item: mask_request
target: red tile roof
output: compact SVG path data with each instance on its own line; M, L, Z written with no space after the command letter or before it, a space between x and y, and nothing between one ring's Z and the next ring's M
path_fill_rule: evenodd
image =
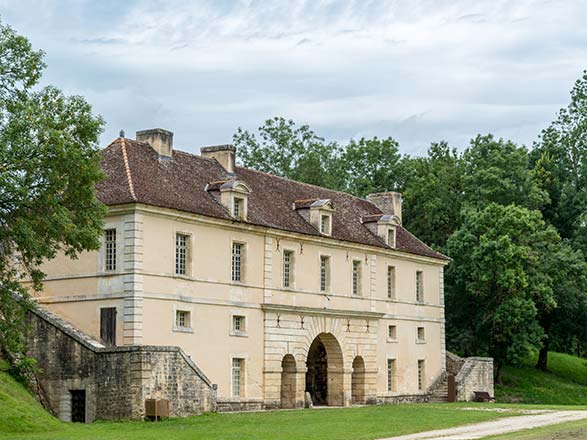
M314 236L322 235L293 208L298 202L320 199L330 199L334 207L332 238L340 240L385 248L389 248L384 241L374 234L362 223L361 219L382 213L377 207L366 200L344 193L294 181L246 168L236 167L234 175L228 174L216 160L174 150L172 158L159 158L158 153L147 144L119 137L103 150L102 167L106 175L105 179L97 185L97 195L102 202L110 206L131 203L140 203L235 221L212 193L205 190L208 183L214 188L227 181L235 178L247 184L252 189L248 199L247 223ZM413 254L446 260L448 258L430 248L402 227L397 227L396 249Z

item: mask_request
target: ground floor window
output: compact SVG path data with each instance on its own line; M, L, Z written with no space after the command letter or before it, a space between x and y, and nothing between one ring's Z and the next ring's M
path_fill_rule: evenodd
M244 366L244 359L240 358L232 358L232 397L241 397L242 395L243 380Z
M423 391L425 386L425 361L423 360L418 360L418 390Z
M395 391L395 377L396 363L395 359L388 359L387 362L387 391L390 392Z

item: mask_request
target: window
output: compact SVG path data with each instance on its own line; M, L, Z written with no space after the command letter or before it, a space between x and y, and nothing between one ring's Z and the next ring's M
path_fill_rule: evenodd
M423 391L425 386L425 361L423 360L418 360L418 390Z
M244 208L244 198L234 197L233 204L233 216L236 218L244 218L245 211Z
M243 279L243 263L244 245L240 243L232 243L232 281L237 282L241 282Z
M395 325L389 325L388 328L388 338L392 340L396 340L397 338L397 326Z
M292 283L293 251L289 250L283 250L283 287L291 287Z
M395 377L396 363L395 359L388 359L387 362L387 391L390 392L395 391Z
M105 232L105 271L115 271L117 266L116 255L116 229L106 229Z
M236 332L244 332L246 331L245 324L245 316L239 315L234 315L233 318L233 331Z
M184 234L179 234L179 232L176 236L175 266L175 275L187 275L187 266L188 250L189 236Z
M240 358L232 358L232 397L241 397L243 386L243 381L244 359Z
M423 294L423 272L421 271L417 271L416 274L416 301L418 302L422 302L424 301Z
M326 235L330 235L330 216L328 215L321 215L320 228L320 232Z
M388 299L395 299L395 267L393 266L388 266L387 269L387 295Z
M176 312L176 317L175 324L176 328L185 329L190 328L190 311L178 310Z
M330 257L326 256L320 256L320 291L325 292L329 289L330 276Z
M361 261L355 260L354 260L352 264L352 291L353 295L360 295L361 279Z
M425 340L425 331L424 327L418 327L417 330L417 341L420 342L424 342Z
M395 229L393 228L389 228L387 231L387 244L391 247L395 248Z

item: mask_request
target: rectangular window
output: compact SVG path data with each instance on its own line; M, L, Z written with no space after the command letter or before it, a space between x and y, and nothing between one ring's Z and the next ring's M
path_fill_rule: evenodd
M425 386L425 361L423 360L418 360L418 390L423 391Z
M176 314L175 327L184 329L186 328L190 328L191 325L190 320L190 312L188 311L178 310L177 309Z
M233 318L233 331L238 332L243 332L246 330L245 327L245 316L238 315L234 315Z
M292 283L293 255L293 251L289 250L283 250L283 287L291 287Z
M391 228L387 230L387 244L391 247L395 248L395 229Z
M330 235L330 216L328 215L321 215L320 232L326 235Z
M352 291L353 295L360 295L361 281L361 261L354 260L352 264Z
M234 197L233 204L233 216L236 218L243 218L244 216L244 199L236 197Z
M244 245L240 243L232 243L232 281L237 282L241 282L243 279L243 266L242 268L243 261Z
M108 307L106 308L100 308L100 338L103 343L108 346L116 346L116 316L117 312L115 307Z
M320 256L320 291L325 292L329 289L330 276L330 257L326 256Z
M243 381L244 359L240 358L232 358L232 397L241 397L242 390L243 386Z
M175 275L186 275L187 273L188 245L189 241L189 236L184 234L179 234L179 232L176 236L175 266Z
M396 279L395 272L395 267L393 266L388 266L387 269L387 295L388 299L394 299L396 298L395 291L395 282L396 284L395 277Z
M116 229L106 229L105 232L105 271L115 271L117 266L116 255L117 251L116 246Z
M396 363L395 359L388 359L387 362L387 392L391 392L395 391L395 377Z
M423 292L423 272L421 271L417 271L416 274L416 301L418 302L422 302L424 301Z
M389 325L388 328L388 338L393 340L397 339L397 329L396 325Z
M424 342L425 340L425 331L424 327L418 327L417 330L417 341L420 342Z

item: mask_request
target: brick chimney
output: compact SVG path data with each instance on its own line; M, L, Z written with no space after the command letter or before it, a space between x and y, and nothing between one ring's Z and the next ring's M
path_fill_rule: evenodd
M384 214L393 215L397 216L401 225L402 219L402 197L401 193L397 192L386 192L382 193L369 194L367 197L367 200L372 203L380 209Z
M236 148L232 145L219 145L215 146L200 147L201 155L203 157L216 159L217 162L229 173L233 174L235 169L235 160Z
M172 157L173 147L173 132L158 128L150 129L138 131L136 133L136 140L140 142L148 143L153 149L157 151L160 156L169 158Z

